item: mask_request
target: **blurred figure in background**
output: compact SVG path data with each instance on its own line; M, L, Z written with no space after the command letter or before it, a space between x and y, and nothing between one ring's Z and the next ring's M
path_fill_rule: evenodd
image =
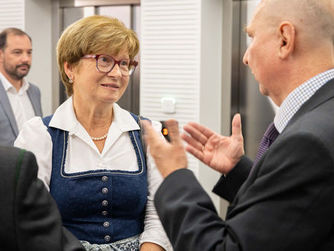
M15 140L24 122L35 116L42 116L41 101L41 96L40 91L37 86L27 82L24 77L28 74L31 66L32 56L32 42L30 36L23 31L17 28L7 28L0 33L0 145L7 146L13 146Z
M57 49L58 67L69 98L55 112L50 118L33 118L24 125L15 143L16 145L29 150L35 153L39 166L38 176L44 181L56 201L61 213L64 225L68 229L80 240L87 250L148 250L153 251L168 250L170 244L157 215L153 202L154 193L163 178L148 157L141 141L141 134L137 116L119 107L116 102L121 98L128 85L130 77L138 64L134 59L139 50L139 42L135 33L117 19L101 16L91 16L75 22L64 31L58 42ZM162 125L153 122L158 132Z

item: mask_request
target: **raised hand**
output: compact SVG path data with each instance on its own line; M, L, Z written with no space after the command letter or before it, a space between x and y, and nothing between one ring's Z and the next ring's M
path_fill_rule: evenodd
M191 122L185 125L184 129L187 134L182 134L183 140L187 142L186 150L207 165L216 170L226 175L237 163L244 153L244 146L241 125L241 119L240 114L236 114L233 118L232 123L232 135L228 137L220 135L205 127L197 123Z
M186 152L184 148L183 143L179 134L178 123L176 120L168 120L164 122L168 129L169 133L170 143L165 140L156 132L148 121L141 121L142 125L144 125L145 133L144 137L150 153L154 160L156 165L163 177L167 176L174 171L183 168L187 168L187 161Z

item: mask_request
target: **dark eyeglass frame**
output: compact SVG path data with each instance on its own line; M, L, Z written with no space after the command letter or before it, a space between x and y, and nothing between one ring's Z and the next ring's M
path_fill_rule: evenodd
M121 70L121 68L120 63L124 60L117 60L112 56L105 54L88 54L86 55L85 55L81 58L87 59L94 58L96 61L96 68L99 72L103 73L107 73L111 72L114 68L116 64L118 65ZM98 60L100 56L105 56L110 57L114 60L114 64L109 71L101 71L98 66ZM138 64L138 62L134 60L130 60L129 65L129 69L128 73L127 75L125 74L120 70L123 76L130 76L135 70ZM133 66L133 68L130 67L131 66Z

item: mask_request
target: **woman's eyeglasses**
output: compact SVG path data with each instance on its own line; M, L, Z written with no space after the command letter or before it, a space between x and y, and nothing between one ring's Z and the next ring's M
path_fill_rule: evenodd
M108 73L113 70L114 66L117 64L123 76L128 76L132 74L135 70L135 69L138 64L138 62L134 60L127 59L121 60L115 60L112 56L101 54L89 54L91 55L86 55L81 58L95 58L96 60L96 67L98 71L104 73Z

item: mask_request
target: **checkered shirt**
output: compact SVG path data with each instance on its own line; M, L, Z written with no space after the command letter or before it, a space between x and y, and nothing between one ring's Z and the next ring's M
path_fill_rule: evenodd
M279 108L275 116L274 121L275 126L280 134L284 129L290 120L303 104L315 94L315 92L332 79L334 79L334 68L319 74L305 82L289 94L283 102Z

